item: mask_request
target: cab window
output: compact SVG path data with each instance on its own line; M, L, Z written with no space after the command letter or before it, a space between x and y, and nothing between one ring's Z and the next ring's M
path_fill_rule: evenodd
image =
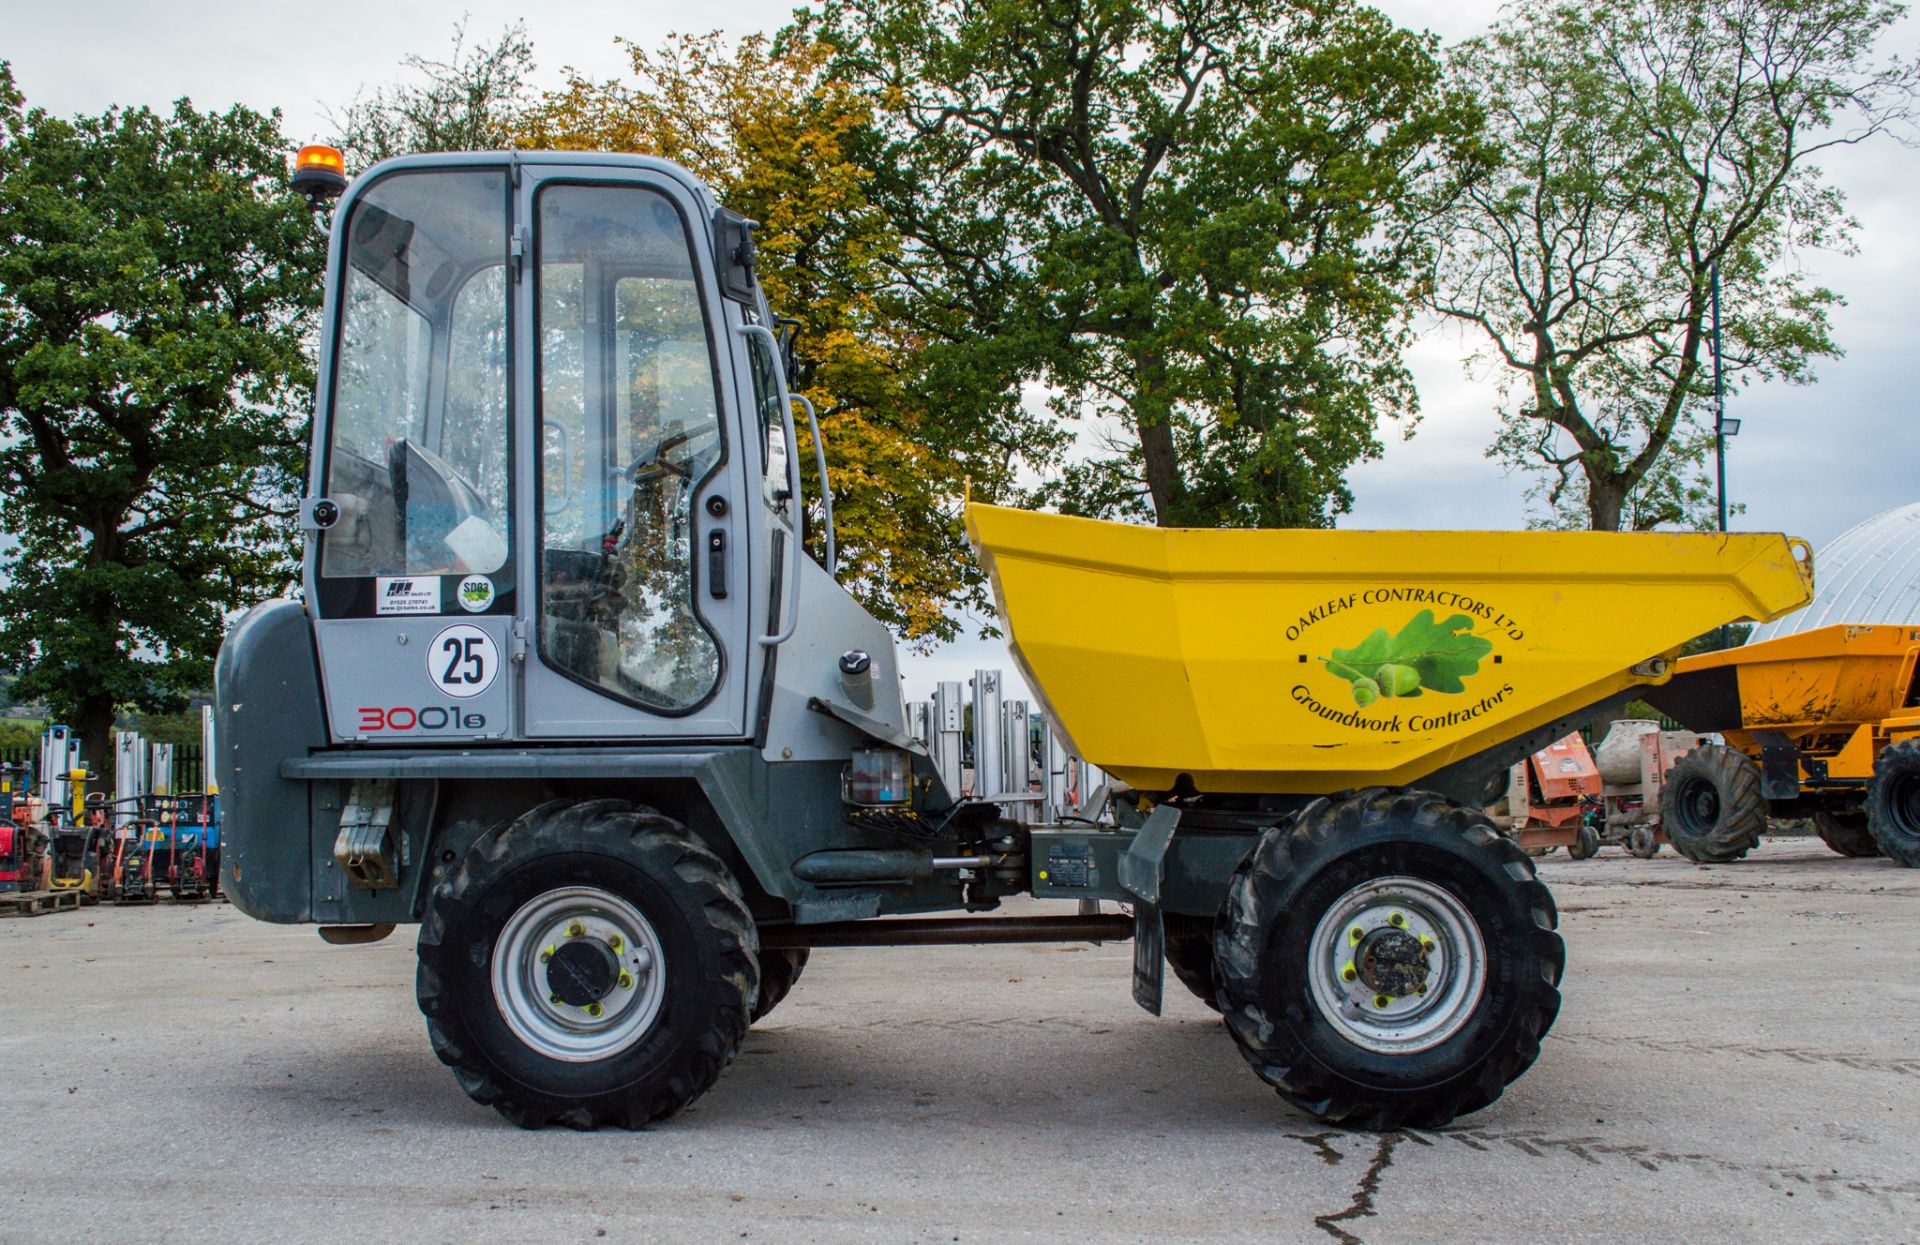
M685 713L705 702L721 678L721 648L699 611L699 564L694 555L694 496L724 454L713 353L686 225L670 199L644 187L563 184L542 189L537 201L540 482L539 642L542 659L563 673L609 695L662 713Z
M385 177L354 202L347 225L346 272L337 316L325 489L342 517L323 537L321 575L326 578L402 575L500 575L510 560L505 174L473 171L417 171Z

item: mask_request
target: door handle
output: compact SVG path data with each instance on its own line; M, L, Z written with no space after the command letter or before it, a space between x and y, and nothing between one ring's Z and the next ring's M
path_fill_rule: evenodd
M709 594L715 599L725 600L729 594L727 579L727 542L724 530L717 528L710 530L707 539Z

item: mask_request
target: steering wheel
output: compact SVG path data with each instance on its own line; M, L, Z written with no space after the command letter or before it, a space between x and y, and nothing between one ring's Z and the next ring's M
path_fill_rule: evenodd
M670 434L618 472L635 486L667 476L676 476L684 480L692 480L694 455L689 454L676 461L667 461L666 456L672 451L687 446L696 440L718 436L717 425Z

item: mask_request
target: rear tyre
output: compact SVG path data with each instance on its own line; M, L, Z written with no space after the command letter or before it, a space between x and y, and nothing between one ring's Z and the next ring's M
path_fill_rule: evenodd
M1214 962L1214 920L1184 914L1164 913L1163 918L1165 934L1165 958L1175 977L1197 998L1217 1013L1221 1010L1217 995L1217 981Z
M1642 859L1651 859L1659 853L1661 844L1653 829L1645 825L1638 825L1630 830L1627 841L1628 850L1636 857Z
M1574 841L1568 847L1569 856L1575 860L1587 860L1596 855L1599 848L1598 834L1592 826L1582 825L1577 830Z
M1850 809L1845 811L1825 810L1814 812L1812 819L1816 832L1829 848L1838 854L1849 857L1875 857L1883 853L1868 827L1865 809Z
M809 959L810 952L807 948L787 950L762 950L758 956L760 975L759 991L750 1014L750 1023L756 1024L782 1002L801 975Z
M1226 1024L1253 1069L1294 1106L1334 1124L1367 1129L1434 1128L1491 1103L1533 1062L1558 1009L1564 954L1554 903L1523 849L1498 832L1483 814L1427 792L1375 788L1340 799L1317 799L1291 821L1269 831L1233 876L1215 941Z
M1762 796L1759 767L1743 752L1721 745L1703 745L1682 756L1669 771L1661 792L1662 826L1670 842L1681 855L1698 863L1724 863L1742 858L1756 845L1766 825L1767 805Z
M1904 866L1920 868L1920 740L1910 740L1884 748L1876 760L1865 803L1868 829L1883 855Z
M583 1130L609 1124L632 1128L672 1115L705 1092L739 1050L759 981L757 934L738 885L722 861L679 823L643 806L617 800L548 803L483 836L430 896L420 936L417 996L435 1052L471 1097L527 1129L555 1122Z

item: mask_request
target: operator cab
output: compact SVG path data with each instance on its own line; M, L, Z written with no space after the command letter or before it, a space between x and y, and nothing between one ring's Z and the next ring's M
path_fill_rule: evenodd
M753 274L750 223L715 206L703 185L670 163L630 156L501 154L409 157L379 165L349 187L336 212L308 500L305 585L320 652L330 732L336 742L745 737L780 619L794 605L798 481L782 345Z

